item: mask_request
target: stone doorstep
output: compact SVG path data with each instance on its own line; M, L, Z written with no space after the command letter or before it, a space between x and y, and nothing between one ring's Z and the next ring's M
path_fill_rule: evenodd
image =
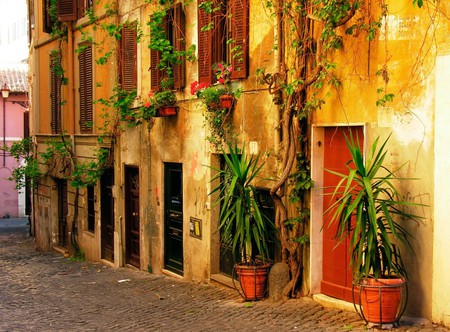
M223 286L236 290L237 287L237 290L241 293L242 293L242 289L241 288L238 280L234 280L234 284L232 278L222 274L212 274L210 277L210 283L216 285Z
M53 245L52 247L52 251L58 253L59 253L65 256L68 255L69 255L69 251L68 248L63 247L59 245Z

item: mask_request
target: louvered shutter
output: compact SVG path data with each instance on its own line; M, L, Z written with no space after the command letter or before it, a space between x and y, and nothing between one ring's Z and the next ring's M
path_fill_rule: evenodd
M80 18L84 16L85 15L86 5L86 0L77 0L77 18Z
M173 13L173 19L171 23L173 28L173 40L172 44L176 51L185 51L185 17L181 3L174 4ZM177 59L181 62L173 65L173 69L174 89L180 89L184 88L185 78L185 61L184 57Z
M212 14L207 14L204 10L199 8L198 13L198 64L199 82L208 83L212 83L212 68L213 62L212 50L213 30L202 31L202 28L206 27L212 22L213 18ZM210 0L199 0L199 4L200 4Z
M154 49L150 49L150 53L151 69L150 68L151 76L151 90L155 91L155 92L159 91L160 75L161 72L157 66L158 66L160 59L160 53Z
M120 61L121 65L121 79L122 89L129 91L134 91L137 87L137 32L135 26L126 26L122 29L121 48L121 57Z
M79 74L80 86L79 90L80 106L80 131L84 133L92 133L93 109L93 88L92 53L92 46L85 46L83 51L79 53Z
M240 54L231 54L231 64L233 69L231 77L232 79L245 78L248 74L248 57L249 53L248 48L248 43L249 27L248 23L249 7L248 0L234 0L231 5L231 37L233 41L232 48L237 50Z
M77 19L77 0L58 0L57 3L57 13L58 21L72 21Z
M51 84L51 130L52 134L58 134L62 133L61 118L61 77L56 74L55 68L60 66L60 56L54 56L50 58Z

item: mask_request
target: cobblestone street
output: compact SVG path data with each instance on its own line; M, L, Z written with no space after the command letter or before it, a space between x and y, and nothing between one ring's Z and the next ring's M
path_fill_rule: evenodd
M186 282L164 276L124 268L115 269L91 262L75 262L54 253L41 253L34 250L33 239L28 237L26 226L15 226L0 220L0 331L249 331L365 331L366 327L355 312L326 309L308 298L273 304L269 300L247 304L242 301L236 291L224 287ZM413 326L408 325L400 327L396 331L450 331L442 327L429 324Z

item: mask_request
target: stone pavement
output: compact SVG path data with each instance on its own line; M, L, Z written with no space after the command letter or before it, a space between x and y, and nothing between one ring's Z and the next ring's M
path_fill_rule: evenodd
M325 308L308 298L293 300L283 303L273 303L267 300L253 303L244 303L235 290L218 286L186 282L166 276L156 275L124 268L114 269L97 263L73 261L54 253L35 252L33 240L27 236L26 220L8 221L0 219L0 331L250 331L365 331L365 326L356 313ZM440 325L403 325L395 331L450 331Z

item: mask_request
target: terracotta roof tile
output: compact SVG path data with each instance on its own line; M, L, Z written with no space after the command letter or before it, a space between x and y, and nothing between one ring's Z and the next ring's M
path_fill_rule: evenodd
M9 88L10 88L11 92L28 92L28 64L0 64L0 86L7 82Z

